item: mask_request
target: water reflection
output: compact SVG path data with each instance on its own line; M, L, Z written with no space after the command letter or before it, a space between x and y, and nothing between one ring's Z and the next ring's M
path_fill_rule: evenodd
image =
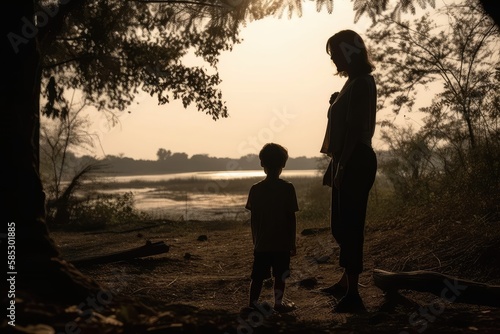
M252 178L255 177L265 177L265 173L261 170L239 170L235 171L213 171L195 172L173 173L153 175L143 175L121 176L113 176L113 182L128 182L136 180L143 181L165 181L175 179L205 179L209 180L226 179ZM318 176L318 170L312 169L314 170L284 170L282 174L282 178L291 177L296 177L300 176L307 177Z

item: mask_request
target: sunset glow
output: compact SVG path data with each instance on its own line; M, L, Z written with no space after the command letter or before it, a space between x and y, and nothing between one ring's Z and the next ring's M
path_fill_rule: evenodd
M176 101L166 105L158 106L156 100L146 95L138 98L137 103L120 117L121 125L109 129L105 119L91 114L103 148L96 151L96 155L123 155L131 158L156 160L156 151L161 148L190 155L207 153L211 156L236 158L249 154L257 154L264 143L274 141L288 148L290 157L306 156L315 157L320 155L319 150L324 133L329 96L343 85L344 79L334 75L335 69L325 51L326 40L336 31L348 28L363 32L371 23L367 18L354 25L354 15L351 2L336 2L332 15L325 12L317 13L312 3L305 3L302 18L268 18L250 23L241 30L242 43L235 46L232 51L222 54L218 67L222 81L221 89L229 110L229 117L215 121L193 107L186 110Z

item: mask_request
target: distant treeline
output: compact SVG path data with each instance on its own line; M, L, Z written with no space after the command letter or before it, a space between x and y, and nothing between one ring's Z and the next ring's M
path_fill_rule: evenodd
M138 175L206 171L222 171L245 170L258 170L262 168L258 156L253 154L247 155L236 159L232 158L221 158L208 156L207 154L197 154L190 157L185 153L172 153L158 158L158 160L136 160L132 158L119 156L114 156L110 155L103 159L96 159L88 156L78 157L73 157L79 164L98 163L102 164L106 168L102 169L107 173L122 175ZM286 165L286 169L291 170L297 170L318 169L320 157L298 157L294 158L290 157Z

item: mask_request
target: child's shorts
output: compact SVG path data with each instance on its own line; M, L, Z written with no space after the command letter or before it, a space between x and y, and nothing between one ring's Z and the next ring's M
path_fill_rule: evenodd
M272 270L272 277L274 277L283 280L283 281L290 276L290 251L284 252L254 252L254 260L251 277L254 280L264 280L271 277L271 268Z

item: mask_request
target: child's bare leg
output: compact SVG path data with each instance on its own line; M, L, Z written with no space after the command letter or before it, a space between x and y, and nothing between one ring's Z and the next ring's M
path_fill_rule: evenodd
M249 303L249 307L254 307L258 302L262 289L263 284L263 280L257 280L253 279L251 282L250 290Z
M285 289L285 280L277 279L275 279L274 290L275 301L274 310L280 313L285 313L293 311L295 308L295 304L292 302L284 302L283 300Z
M281 278L275 278L274 287L274 291L275 305L282 305L283 298L285 290L285 281L280 279Z

